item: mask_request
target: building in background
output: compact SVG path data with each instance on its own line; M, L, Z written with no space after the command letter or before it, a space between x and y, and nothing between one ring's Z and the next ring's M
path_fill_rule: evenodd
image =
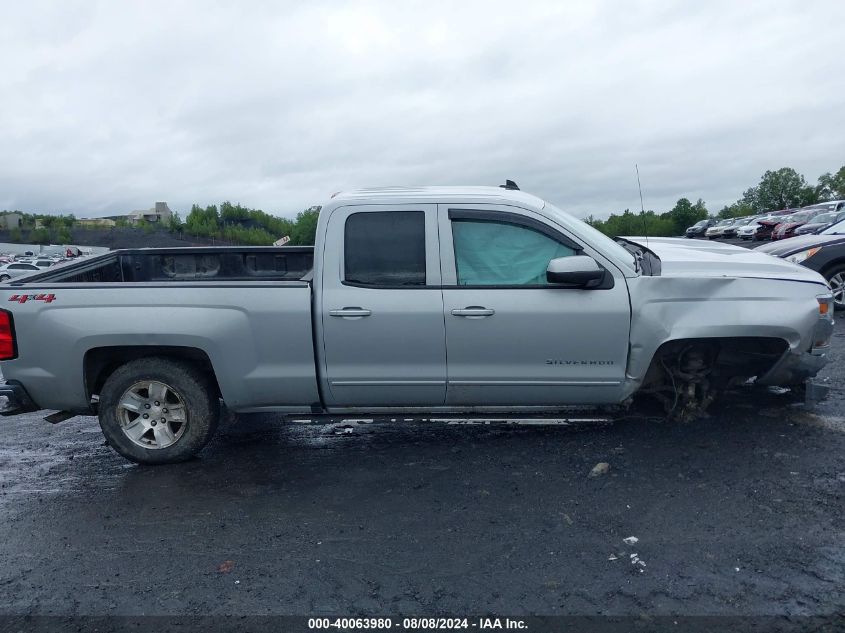
M10 230L21 227L22 215L21 213L6 213L0 214L0 229Z
M127 216L127 220L132 224L136 224L142 220L148 222L154 223L159 222L165 223L169 222L173 215L166 202L156 202L155 207L147 210L138 210L130 212Z

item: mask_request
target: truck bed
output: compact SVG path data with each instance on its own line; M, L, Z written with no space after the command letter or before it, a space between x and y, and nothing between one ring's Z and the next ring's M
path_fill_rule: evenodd
M246 410L281 404L306 410L319 399L314 356L311 310L311 287L307 280L314 256L312 247L222 247L214 248L142 249L120 250L66 264L4 283L14 314L18 357L4 362L4 377L22 382L39 408L87 412L91 395L98 393L97 373L133 349L142 348L163 354L190 348L213 367L221 394L232 410ZM83 364L68 372L68 358Z
M113 251L104 255L53 267L43 272L12 280L10 285L15 286L33 283L110 283L270 281L298 281L308 276L313 266L314 250L310 245L289 247L203 247L130 249Z

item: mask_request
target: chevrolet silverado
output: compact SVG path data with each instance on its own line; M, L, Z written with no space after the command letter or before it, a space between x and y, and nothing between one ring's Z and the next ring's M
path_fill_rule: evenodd
M184 461L198 452L215 433L222 403L233 412L273 411L291 415L401 413L553 412L572 405L617 406L642 393L656 397L676 416L702 409L720 391L742 383L801 385L824 365L832 327L831 292L819 273L769 255L727 245L662 238L611 239L553 205L508 186L504 188L474 187L388 188L338 193L321 208L314 247L140 249L116 251L0 284L6 309L0 310L0 346L6 414L43 409L57 410L49 419L96 413L108 443L120 454L140 464Z

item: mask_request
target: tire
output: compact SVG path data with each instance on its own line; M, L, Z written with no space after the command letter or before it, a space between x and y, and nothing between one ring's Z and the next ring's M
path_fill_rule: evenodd
M181 462L192 458L205 446L215 433L219 422L220 410L216 389L209 377L191 365L165 358L152 357L133 360L121 366L109 376L101 390L99 404L99 423L108 443L114 450L127 459L140 464L160 464Z
M845 265L839 265L825 272L825 276L834 294L834 310L841 311L845 310Z
M0 282L4 282L8 281L11 277L8 275L0 275Z

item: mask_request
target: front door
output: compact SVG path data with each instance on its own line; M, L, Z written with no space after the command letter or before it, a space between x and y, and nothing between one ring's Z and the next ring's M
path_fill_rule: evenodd
M502 405L535 406L616 402L620 396L626 367L630 324L630 310L626 281L617 268L573 239L546 218L525 209L515 213L511 207L476 205L458 210L442 204L439 211L448 367L447 405ZM606 270L606 280L599 289L573 289L547 284L545 273L549 260L576 254L591 254Z
M444 404L446 388L446 355L436 205L412 205L338 207L328 220L325 244L343 245L340 249L325 252L322 274L322 296L318 306L322 323L327 394L323 394L330 407L374 406L435 406Z

